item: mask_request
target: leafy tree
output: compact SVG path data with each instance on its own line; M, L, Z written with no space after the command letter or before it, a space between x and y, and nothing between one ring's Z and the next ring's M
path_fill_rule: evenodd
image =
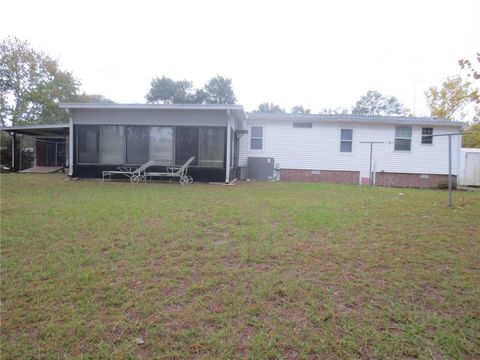
M100 94L89 94L83 93L78 95L77 95L74 100L75 102L92 103L100 103L111 104L115 102L112 100Z
M320 112L320 114L337 115L343 115L351 113L349 112L351 111L347 108L340 107L336 108L323 108Z
M480 80L480 69L475 69L471 61L467 59L460 59L458 62L460 67L463 71L463 68L471 73L467 74L468 77L473 77L473 79L478 80ZM480 64L480 53L476 53L476 59Z
M466 134L464 135L463 136L462 146L464 147L471 148L480 148L480 120L476 120L478 121L475 121L469 126L465 129ZM480 109L477 108L477 116L480 112Z
M463 80L460 76L456 75L447 78L440 87L433 86L426 91L427 102L432 116L448 119L456 118L461 120L465 118L466 114L463 110L470 104L480 104L480 94L478 89L474 88L470 82Z
M166 104L185 103L195 103L195 97L192 82L185 80L175 81L162 75L162 79L157 77L151 80L151 88L145 97L148 103L162 103Z
M0 123L5 126L9 121L14 125L42 123L62 123L68 121L68 116L64 110L58 108L58 103L64 101L72 101L77 93L80 83L70 72L61 70L57 62L41 52L32 49L28 42L12 37L8 37L0 45Z
M361 96L359 100L356 103L352 110L352 114L363 115L379 115L383 116L390 115L405 115L409 112L400 101L396 98L392 96L386 96L377 91L368 91L365 95Z
M302 106L304 105L300 105L292 107L291 112L293 114L310 114L311 110L310 109L306 109Z
M285 113L285 110L280 107L279 105L271 103L266 102L261 104L260 104L257 109L258 110L254 110L254 112L273 113Z
M228 78L225 78L219 75L210 79L205 85L203 89L204 92L202 94L207 96L203 99L202 103L213 104L236 104L236 98L232 86L232 80ZM198 97L198 91L197 94Z
M192 82L187 80L175 81L168 77L156 78L152 79L151 84L151 88L145 97L148 103L179 104L189 104L193 103L200 104L233 104L237 102L232 87L232 80L218 75L208 81L202 89L194 89Z

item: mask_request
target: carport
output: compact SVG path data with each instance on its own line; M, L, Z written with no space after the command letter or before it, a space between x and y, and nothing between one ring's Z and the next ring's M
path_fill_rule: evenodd
M12 138L12 157L11 170L14 171L46 173L59 171L67 167L69 162L68 155L68 149L70 126L67 124L44 124L40 125L36 125L5 127L1 128L0 130L9 134ZM32 139L34 143L33 150L34 159L33 162L33 167L26 168L22 166L20 153L22 145L22 142L25 137Z

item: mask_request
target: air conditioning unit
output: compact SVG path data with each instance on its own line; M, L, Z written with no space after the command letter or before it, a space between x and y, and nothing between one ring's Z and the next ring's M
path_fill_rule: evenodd
M263 180L274 180L274 158L270 157L248 157L248 161L247 176L248 179Z

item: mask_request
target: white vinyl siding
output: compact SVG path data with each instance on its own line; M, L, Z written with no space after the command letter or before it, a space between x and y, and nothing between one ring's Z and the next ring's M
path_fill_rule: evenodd
M334 121L321 123L314 121L312 129L300 129L293 131L291 122L279 120L250 120L249 129L254 126L262 126L264 133L268 135L268 141L264 141L262 156L273 157L281 169L360 171L368 176L369 162L369 145L359 143L363 141L378 141L383 143L374 146L373 155L374 168L379 171L402 173L431 174L448 174L448 137L436 137L432 146L421 145L421 139L422 125L412 126L411 152L394 151L394 143L395 125L385 124L362 124L354 121L340 125ZM353 139L353 152L347 154L339 152L340 128L354 128ZM239 166L246 167L248 156L258 156L258 151L250 149L250 136L241 136L240 141L240 153ZM453 167L455 175L461 144L460 137L452 137L453 153ZM445 134L459 131L461 126L457 128L438 126L434 126L434 134Z

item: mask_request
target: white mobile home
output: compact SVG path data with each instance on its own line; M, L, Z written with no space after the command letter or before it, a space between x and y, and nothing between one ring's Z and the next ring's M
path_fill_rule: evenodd
M436 135L461 132L465 124L433 118L342 115L303 115L260 113L245 113L241 105L78 104L70 103L59 105L70 113L70 124L62 125L61 134L68 149L65 161L68 165L69 175L76 177L100 177L103 171L112 171L122 166L136 167L153 160L160 171L170 166L181 165L191 156L196 157L188 173L197 181L214 181L229 182L237 178L264 179L287 181L312 181L357 184L373 183L384 186L436 187L448 178L448 138ZM24 133L40 138L60 129L44 125L39 128L2 128L13 136ZM461 136L454 136L452 149L453 159L453 174L455 178L460 172ZM375 141L370 163L370 144L364 143Z

